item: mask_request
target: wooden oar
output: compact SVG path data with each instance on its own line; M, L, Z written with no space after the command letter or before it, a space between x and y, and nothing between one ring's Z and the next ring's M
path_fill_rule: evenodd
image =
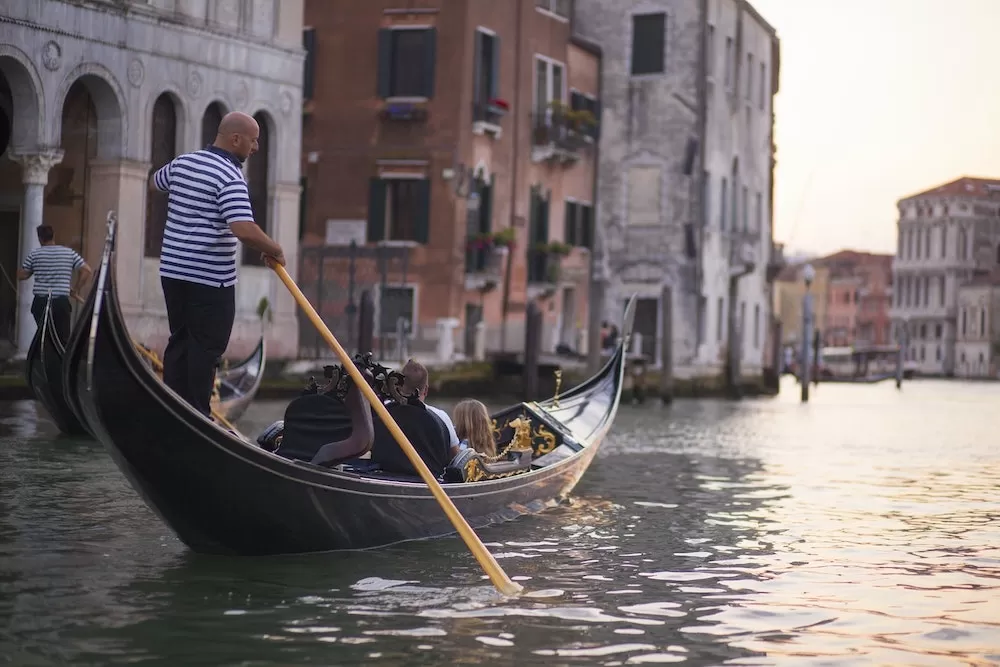
M133 342L135 349L143 356L150 361L156 371L162 375L163 369L161 361L152 353L142 346ZM225 417L216 410L212 408L211 413L213 418L226 428L236 433L240 433Z
M336 354L358 388L365 396L428 487L446 515L494 585L502 594L515 595L523 590L521 585L511 580L477 536L440 485L373 390L340 344L284 268L271 260L267 260L268 265L274 270L313 324Z

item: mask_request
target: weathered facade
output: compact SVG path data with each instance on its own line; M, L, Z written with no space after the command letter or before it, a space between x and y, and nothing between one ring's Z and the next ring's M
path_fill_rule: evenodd
M658 364L661 359L663 324L661 294L669 286L672 297L672 358L677 376L716 375L728 365L759 376L767 353L772 308L771 283L777 267L772 264L773 96L777 91L779 46L775 30L744 0L628 0L576 0L575 28L603 48L602 102L603 106L599 169L598 235L605 276L609 282L608 317L618 318L622 300L634 292L640 297L635 330L642 335L644 352Z
M958 289L957 300L956 363L955 372L956 377L1000 379L1000 255L997 259L998 268L982 272Z
M899 340L905 326L907 345L906 356L919 373L927 375L953 375L956 371L956 340L959 323L958 294L960 287L972 279L977 269L986 270L1000 262L1000 180L964 177L946 184L899 200L898 245L893 267L894 299L890 314L893 321L894 340Z
M134 339L161 350L169 334L158 275L159 248L165 216L164 196L148 193L148 174L176 155L213 142L219 118L232 109L254 114L261 126L260 152L247 162L246 170L257 221L285 248L289 271L295 275L299 181L302 69L302 1L278 0L191 0L109 1L7 0L0 21L0 125L11 130L0 152L0 260L10 276L22 257L36 245L35 226L44 223L54 226L57 242L77 249L93 267L99 261L108 210L118 213L117 271L123 307ZM268 334L269 357L295 357L297 336L294 300L254 253L245 253L237 293L237 319L228 353L236 357L249 352L259 339L261 326L256 310L261 297L268 297L275 315ZM16 302L8 285L0 289L0 337L15 339L20 351L25 352L35 329L30 313L31 286L23 282Z
M393 336L397 322L412 351L442 350L441 339L454 337L454 345L442 349L472 355L478 322L485 323L485 348L522 349L525 304L536 299L545 313L545 348L561 343L577 348L587 315L589 248L591 237L599 54L590 46L572 38L566 1L558 0L483 2L456 0L418 3L306 0L308 64L302 171L307 177L303 233L304 252L318 259L303 266L302 283L323 290L322 313L335 327L346 326L361 289L370 289L375 299L377 334ZM319 256L342 256L322 267Z

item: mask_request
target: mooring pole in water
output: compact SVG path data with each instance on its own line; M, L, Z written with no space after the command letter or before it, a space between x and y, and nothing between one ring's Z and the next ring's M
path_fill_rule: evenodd
M672 316L673 312L672 287L664 284L661 295L662 327L661 342L661 362L660 395L662 401L669 404L673 401L674 395L673 360L672 348L673 334Z
M896 388L901 390L904 369L905 349L907 346L907 330L908 326L905 320L900 322L897 338L898 347L897 351L896 376Z
M811 285L816 274L810 263L803 268L803 278L805 285L805 290L802 307L803 315L801 341L800 377L801 393L801 402L806 403L809 399L810 367L810 359L812 316L812 295L810 291Z

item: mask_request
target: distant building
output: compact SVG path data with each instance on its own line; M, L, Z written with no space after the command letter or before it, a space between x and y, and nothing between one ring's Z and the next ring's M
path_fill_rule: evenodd
M977 268L986 269L1000 261L1000 180L964 177L946 184L899 200L898 245L893 267L894 298L891 313L895 341L903 332L907 334L907 360L913 363L919 373L929 375L954 375L960 361L956 356L959 321L958 293L961 286L973 279Z
M575 0L575 28L603 49L602 118L599 164L598 230L601 263L610 287L605 311L609 317L619 317L624 299L635 292L639 297L635 329L642 336L643 352L655 363L660 363L663 336L662 295L665 285L672 288L672 359L678 376L719 375L730 360L747 376L760 375L768 353L771 316L771 281L776 273L772 227L774 97L779 81L779 40L773 27L746 0Z
M162 351L169 333L158 273L160 249L166 214L166 197L148 192L148 175L178 154L201 148L214 140L221 115L235 109L254 115L261 126L260 151L246 162L245 171L257 223L284 246L289 272L296 273L296 212L298 208L302 70L302 0L276 0L90 0L86 2L49 0L5 0L0 19L0 261L10 275L37 242L35 227L43 222L54 227L57 242L74 248L96 269L105 238L107 212L115 209L119 219L116 266L121 304L134 339ZM228 353L237 357L250 353L260 339L261 325L256 310L261 297L269 298L275 313L268 335L268 355L277 358L295 357L298 331L295 302L256 252L248 250L241 255L235 324ZM25 280L16 301L11 289L0 287L0 339L14 339L23 355L36 329L30 313L31 288Z
M372 294L377 312L376 336L394 346L404 342L415 352L432 350L453 336L455 352L472 355L479 323L485 324L486 349L522 350L526 306L537 301L545 317L543 344L548 351L560 343L580 349L588 315L590 250L594 233L595 156L599 125L599 49L573 36L567 0L417 3L382 0L332 3L327 0L305 0L306 79L302 166L307 186L302 218L301 284L339 335L350 343L352 314L365 290ZM303 330L303 346L311 351L315 335ZM326 354L321 340L315 352Z
M803 311L803 304L806 288L803 276L803 270L806 265L811 263L816 273L809 290L813 297L813 305L814 323L825 323L828 319L827 314L830 276L829 269L813 260L812 262L801 262L784 267L775 280L773 293L774 297L773 308L775 316L781 327L782 345L798 347L801 343Z
M955 376L970 378L1000 378L1000 267L987 272L982 272L958 289L957 304L956 366Z
M822 265L828 269L829 279L825 317L818 322L825 346L843 346L882 345L891 343L891 323L889 315L892 291L892 264L893 256L845 250L815 261L813 265Z

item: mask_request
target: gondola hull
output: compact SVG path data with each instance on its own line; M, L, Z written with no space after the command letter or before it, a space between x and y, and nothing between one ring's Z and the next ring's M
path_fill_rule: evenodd
M87 431L81 421L73 410L63 378L65 347L60 339L50 314L47 310L41 325L37 329L28 351L25 373L27 383L34 396L42 405L61 433L68 435L86 435Z
M106 273L107 259L100 268L107 283L94 308L92 335L72 351L74 378L86 422L143 499L191 550L207 554L264 555L363 549L453 533L454 529L425 484L289 461L238 438L198 414L163 384L133 350L116 298L113 273ZM547 466L501 479L444 485L448 494L473 528L551 507L569 494L591 463L619 405L625 351L621 349L600 375L582 388L586 391L568 392L558 407L535 404L516 405L506 414L529 412L537 418L548 449L563 447L572 453ZM553 424L547 414L563 411L567 423Z

